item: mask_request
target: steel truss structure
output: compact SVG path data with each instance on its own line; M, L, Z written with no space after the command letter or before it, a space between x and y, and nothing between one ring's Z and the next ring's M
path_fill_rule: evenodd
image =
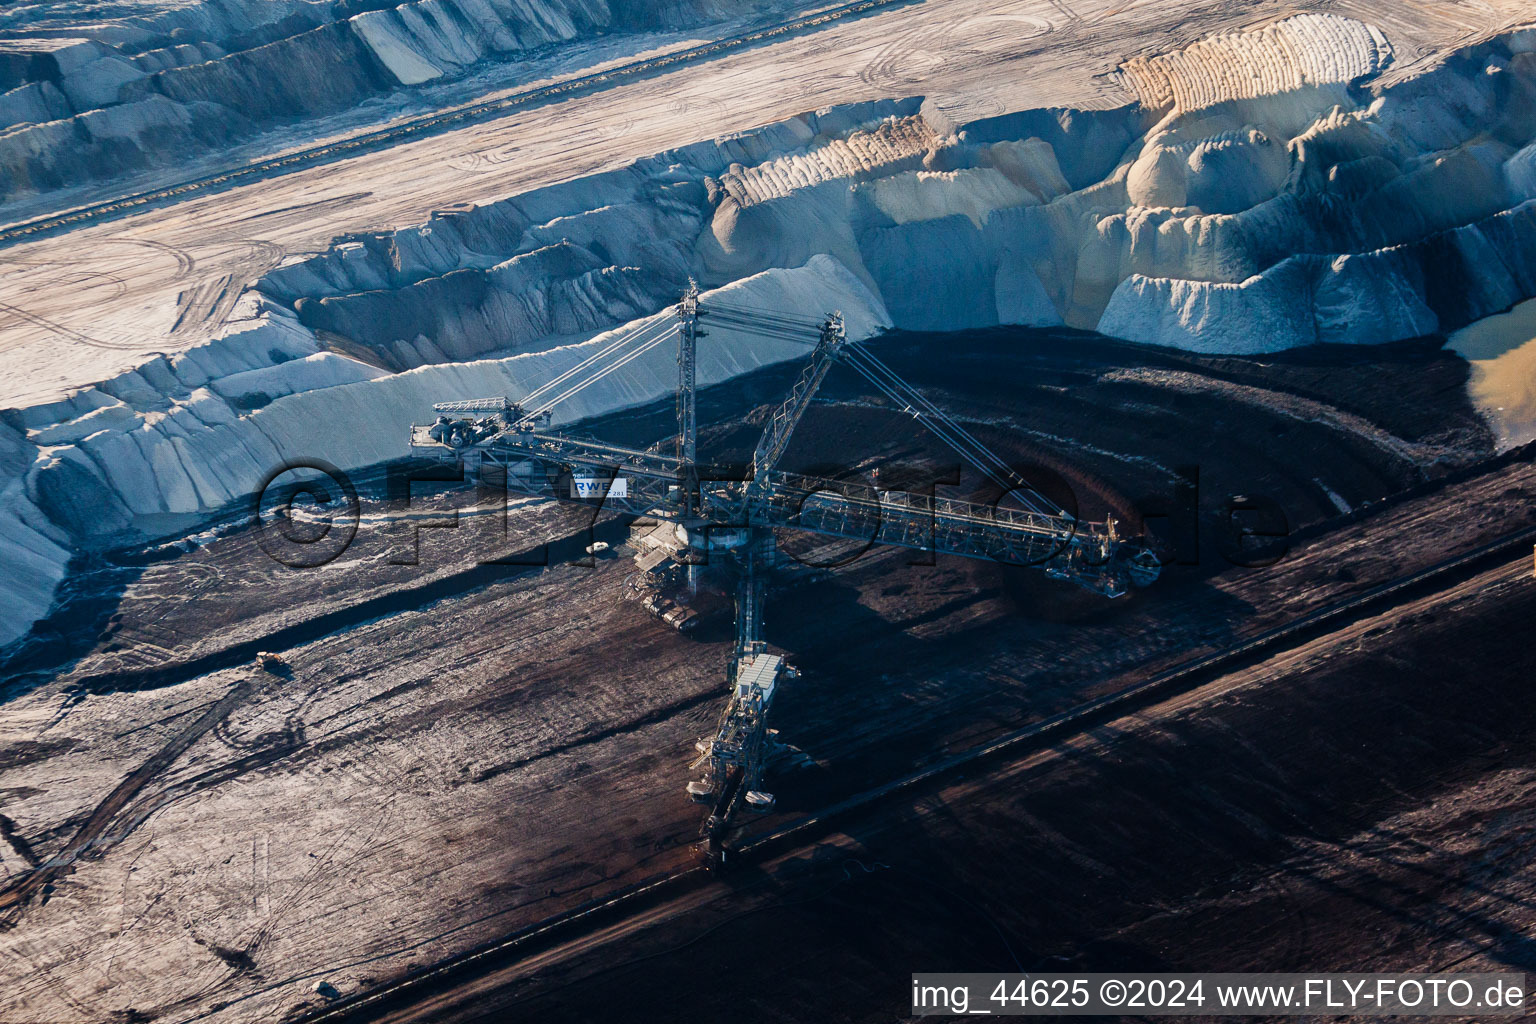
M727 671L730 695L715 732L698 742L700 778L688 784L690 796L713 807L703 829L706 851L717 860L725 855L724 838L738 809L770 809L774 798L762 789L765 767L782 748L767 721L775 694L795 670L765 648L762 618L764 593L775 555L774 531L786 530L1035 567L1111 598L1156 578L1159 563L1142 544L1119 536L1114 520L1090 524L1059 510L965 429L861 346L849 341L839 312L819 319L713 301L705 304L693 284L678 304L609 341L600 350L516 402L502 397L437 404L435 423L412 427L411 447L418 452L498 471L511 491L677 524L680 559L688 563L691 585L699 566L714 558L733 564L736 578L736 640ZM849 365L902 411L913 416L1001 488L1014 507L981 504L787 472L776 468L818 390L835 362ZM801 375L767 422L747 472L733 475L697 461L696 355L701 321L736 330L815 343ZM677 433L673 452L627 448L548 429L554 407L672 338L677 339Z

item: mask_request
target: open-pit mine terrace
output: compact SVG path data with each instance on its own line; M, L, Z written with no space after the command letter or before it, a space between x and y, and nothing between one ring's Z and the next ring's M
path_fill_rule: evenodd
M1287 558L1267 568L1230 567L1221 550L1220 515L1201 515L1206 549L1169 567L1155 587L1112 604L1005 566L879 551L832 569L790 566L766 608L774 649L785 651L803 675L776 705L775 724L804 757L776 770L774 814L753 817L730 835L738 850L772 859L712 884L695 854L700 809L682 793L694 739L710 730L729 628L678 635L623 596L633 570L623 526L575 506L519 505L500 530L499 505L468 487L418 493L408 510L365 499L358 539L339 559L316 571L293 570L238 523L197 545L116 551L70 582L49 642L17 663L6 707L0 961L15 1020L97 1020L130 1009L157 1020L268 1020L289 1011L332 1009L359 1021L418 1001L520 998L542 964L556 983L597 941L620 940L604 964L691 945L721 921L751 910L814 903L814 920L837 914L844 896L881 902L882 887L817 901L847 874L891 865L1000 908L1006 938L1041 957L1060 949L1109 949L1126 919L1106 912L1074 919L1080 871L1115 864L1117 894L1160 872L1167 901L1368 829L1476 769L1495 777L1489 827L1518 828L1519 734L1526 726L1524 634L1509 624L1529 612L1535 480L1527 452L1473 462L1428 480L1412 458L1426 425L1415 414L1369 446L1350 434L1350 417L1318 400L1289 416L1277 395L1367 392L1384 374L1375 404L1354 407L1387 421L1402 393L1430 402L1466 372L1452 357L1286 366L1252 399L1230 360L1151 353L1074 337L1023 339L1008 333L961 345L935 393L990 443L1070 432L1090 454L1074 467L1086 503L1161 484L1164 463L1201 462L1213 493L1239 488L1277 496L1299 526ZM851 381L834 379L805 424L791 464L817 464L846 446L906 462L944 457ZM995 791L975 803L937 788L1097 737L1106 808L1086 815L1071 783L1031 788L1041 809L990 814ZM1227 709L1245 724L1196 730L1180 769L1130 737L1114 746L1132 716L1161 701ZM756 419L721 414L783 390L793 367L768 368L705 392L703 446L725 453L751 445ZM1002 860L1034 863L1047 836L1070 834L1048 863L984 885L934 837L897 856L953 812L991 824L974 836ZM952 949L1005 968L992 925L937 916L932 892L918 930L872 927L868 935L910 934L899 960L971 935ZM1178 425L1191 415L1286 440L1269 461L1225 461ZM847 1019L887 1019L892 995L848 930L842 963L864 986L838 1006ZM665 402L594 421L596 432L624 442L665 428ZM1392 739L1444 713L1435 739L1385 756ZM1226 766L1198 802L1175 777L1197 778L1196 759ZM1432 934L1477 946L1483 934L1448 911ZM415 565L409 526L462 510L460 528L422 531ZM919 337L887 357L909 373L932 338ZM1347 932L1351 900L1332 908L1321 935ZM640 984L652 1020L668 1015L669 996ZM613 558L585 559L592 538L620 544ZM1464 444L1488 444L1463 403ZM1320 683L1301 669L1344 658ZM795 964L768 959L758 987ZM278 650L287 665L263 670L257 652ZM596 1005L577 999L575 1019L600 1019ZM623 894L643 892L595 916L585 912ZM878 906L853 906L861 920L883 921Z
M1532 296L1533 58L1520 4L1379 6L958 3L894 4L823 19L778 10L713 11L705 36L753 43L712 49L677 24L594 6L544 19L541 37L510 7L449 39L442 13L364 11L300 32L312 8L243 36L228 29L229 9L196 23L181 7L74 29L115 42L65 45L68 12L41 37L9 42L7 128L0 138L6 189L0 217L21 224L124 195L173 192L142 206L83 218L37 240L13 233L0 251L0 475L0 540L13 580L0 599L0 642L18 639L49 609L73 553L110 547L126 536L163 536L249 495L281 459L321 455L348 470L403 456L403 424L432 401L500 391L515 397L581 355L580 343L674 302L690 275L743 301L849 311L852 331L1061 324L1184 349L1254 353L1316 343L1375 344L1454 330ZM477 104L676 51L678 61L422 131L404 131L353 156L302 158L338 139L419 121L438 108ZM706 382L794 354L724 333L701 354ZM661 395L668 357L655 352L619 393L594 394L576 417ZM207 190L193 184L287 152L296 160ZM19 13L5 34L25 37Z
M75 220L43 238L12 234L0 252L1 547L15 571L0 604L0 642L18 639L49 608L73 552L104 549L127 535L162 536L250 494L281 459L321 455L348 470L403 456L402 424L434 400L505 391L513 397L581 355L581 342L674 302L690 275L741 300L849 310L851 331L1061 324L1179 348L1252 353L1315 343L1382 343L1458 329L1536 294L1530 198L1536 191L1532 32L1516 28L1521 5L1324 6L1019 3L969 6L963 2L838 9L825 18L755 9L707 22L717 40L753 38L751 45L710 47L663 20L593 6L546 17L538 34L510 7L449 39L442 13L364 11L305 30L299 14L243 36L174 8L75 29L116 43L65 44L63 23L9 43L4 203L17 225L120 195L172 193L144 205ZM340 137L389 130L391 111L480 103L655 58L621 51L626 28L634 45L678 60L505 108L505 114L405 132L340 159L302 156ZM706 382L790 357L795 349L722 334L702 355ZM660 395L668 358L656 352L618 393L595 393L576 418ZM207 190L195 183L287 152L296 160Z
M1529 933L1529 568L1536 402L1526 373L1536 284L1536 33L1527 3L1174 3L1163 0L897 0L803 9L777 3L445 0L141 2L0 11L0 1021L272 1020L290 1013L473 1013L530 999L583 1020L623 997L637 1019L678 1019L659 994L696 969L721 977L710 934L775 948L741 988L833 963L852 987L817 1019L884 1019L921 951L947 947L970 970L1072 960L1081 966L1445 968L1458 960L1530 970ZM471 488L420 488L408 509L380 483L435 401L528 393L676 301L693 278L710 302L846 319L847 329L999 452L1061 480L1091 514L1160 521L1174 560L1156 586L1113 604L992 564L878 551L835 568L788 571L767 610L772 642L801 668L774 721L804 756L775 783L780 805L731 837L764 857L741 881L709 881L693 871L699 812L681 791L694 743L719 713L725 635L672 633L623 596L632 566L624 522L532 500L505 520ZM363 523L345 556L312 572L278 564L249 529L251 498L275 468L321 458L359 482ZM720 323L699 344L701 446L739 461L800 370L805 341L756 337ZM807 470L950 458L858 379L833 372L787 459ZM555 423L642 448L673 430L674 353L663 346L558 410ZM1248 569L1223 504L1237 494L1273 502L1292 537L1278 564ZM942 886L912 897L927 924L894 941L888 890ZM461 527L423 531L417 563L401 558L401 526L456 508ZM1366 958L1346 938L1362 918L1382 941ZM1301 924L1263 924L1277 901L1308 908ZM809 1016L816 994L789 986L785 1014ZM582 911L660 881L649 902ZM582 558L592 537L613 542L618 558ZM653 963L654 991L617 968ZM259 651L282 652L286 668L253 668ZM1485 850L1449 867L1433 849Z

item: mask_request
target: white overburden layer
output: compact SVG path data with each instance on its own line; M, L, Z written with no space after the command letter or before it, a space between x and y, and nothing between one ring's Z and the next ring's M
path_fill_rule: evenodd
M71 556L69 539L63 531L53 526L25 496L20 479L0 491L0 562L6 566L6 586L0 589L0 643L7 643L23 635L35 621L46 613L52 602L55 589L64 576Z
M606 23L610 14L603 3L562 3L539 0L420 0L390 9L362 13L349 20L352 29L401 84L413 85L463 70L490 55L529 49L574 38L580 30L577 20Z
M34 431L30 441L9 434L8 464L18 469L0 496L0 560L7 568L9 586L0 593L0 644L15 640L46 612L71 555L70 546L93 528L104 531L155 516L207 513L253 493L270 473L289 461L319 458L350 471L408 455L408 425L430 418L433 402L501 394L514 400L580 362L633 323L582 342L503 358L426 366L396 374L327 350L287 312L271 307L255 322L215 343L78 395L69 405L78 414ZM818 255L799 268L770 270L704 294L704 299L777 310L843 311L850 339L866 338L891 325L883 304L857 277L831 257ZM555 409L557 423L592 417L663 398L676 389L676 349L662 344ZM698 349L697 380L704 387L774 363L807 356L812 341L775 340L713 324ZM288 357L276 364L249 366L242 352ZM36 461L20 467L30 451Z
M0 202L36 190L111 178L131 167L172 165L180 158L204 155L211 146L301 117L334 114L406 87L464 75L494 60L606 34L617 28L642 28L701 13L691 5L638 3L609 6L608 0L410 0L397 6L351 14L354 5L303 0L194 0L161 6L155 2L113 5L110 23L84 24L63 5L27 4L10 16L0 7L0 56L34 57L0 65ZM61 38L56 21L97 39ZM734 14L730 0L723 0L708 13L714 18Z
M517 400L544 381L555 378L602 347L631 324L580 343L504 358L429 366L360 383L291 395L255 412L249 418L254 429L270 440L281 457L319 456L347 470L408 455L406 425L428 419L432 403L491 395ZM703 295L705 305L714 300L767 309L843 311L850 338L865 338L891 325L883 304L851 272L828 256L816 256L802 268L768 271ZM583 419L661 399L677 390L676 349L663 343L555 409L555 424ZM699 342L696 373L699 386L709 386L764 366L807 356L813 337L801 342L768 339L711 323L707 338ZM319 433L333 423L346 423L345 437ZM260 480L248 477L248 489Z

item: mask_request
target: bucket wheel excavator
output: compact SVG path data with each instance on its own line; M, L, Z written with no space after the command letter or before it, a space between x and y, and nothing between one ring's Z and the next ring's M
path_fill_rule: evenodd
M764 787L765 769L787 750L768 723L778 690L796 671L766 646L763 635L763 599L776 554L775 531L785 530L1030 566L1113 599L1156 578L1161 563L1142 543L1119 535L1115 521L1087 522L1060 510L962 426L859 343L849 341L840 312L817 319L701 297L693 283L680 302L610 340L594 353L517 401L500 398L439 403L435 422L412 427L411 446L418 453L504 472L508 490L652 519L671 536L666 552L694 588L701 566L729 563L735 591L735 641L726 672L728 697L715 730L699 740L688 795L711 809L701 829L702 849L712 863L722 863L732 822L741 811L769 811L775 799ZM918 493L894 494L866 484L799 475L778 469L792 437L834 364L849 366L898 409L921 423L1006 494L1010 503L979 504ZM802 341L814 346L794 386L768 419L744 478L697 461L696 352L710 325L780 340ZM642 450L611 445L551 429L554 409L661 345L675 341L678 358L676 442Z

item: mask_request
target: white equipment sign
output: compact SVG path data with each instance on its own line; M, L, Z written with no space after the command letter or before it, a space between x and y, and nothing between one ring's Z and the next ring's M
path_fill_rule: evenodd
M627 498L627 478L617 476L611 481L590 477L573 476L571 482L571 498L576 499L585 499L611 497L616 498Z

